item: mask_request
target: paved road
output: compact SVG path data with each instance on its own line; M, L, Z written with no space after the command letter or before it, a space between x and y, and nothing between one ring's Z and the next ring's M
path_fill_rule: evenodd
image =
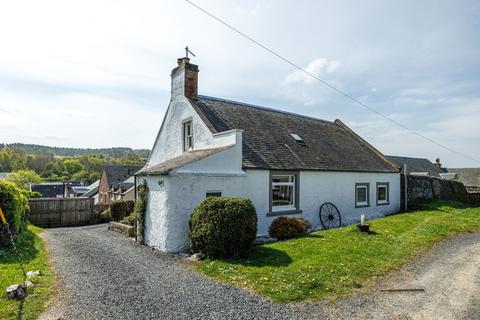
M60 290L58 296L41 319L321 319L318 309L313 305L290 304L277 304L246 291L219 283L196 273L181 258L151 250L147 247L139 245L112 231L106 230L106 224L86 227L50 229L43 235L47 242L54 266L59 275Z

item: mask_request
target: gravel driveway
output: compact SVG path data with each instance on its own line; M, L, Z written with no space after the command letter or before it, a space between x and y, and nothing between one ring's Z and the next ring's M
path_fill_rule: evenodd
M315 306L299 304L277 304L246 291L219 283L196 273L181 258L151 250L147 247L139 245L121 235L107 229L106 225L84 227L51 229L44 234L55 268L59 275L59 295L40 319L308 319L322 319Z
M347 300L329 303L278 304L243 290L216 282L197 273L180 258L141 246L112 231L106 230L106 224L87 227L51 229L44 234L56 270L59 275L59 295L40 319L480 319L480 233L466 234L438 243L428 253L418 257L398 271L380 279L367 290L357 294ZM386 292L381 289L422 289L425 291Z

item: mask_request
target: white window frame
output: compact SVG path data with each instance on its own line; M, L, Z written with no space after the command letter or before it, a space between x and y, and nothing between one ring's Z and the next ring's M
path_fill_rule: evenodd
M376 186L376 192L377 196L376 197L377 201L377 205L388 205L389 203L389 183L387 182L378 182ZM385 194L386 198L385 200L380 200L379 197L379 188L382 188L380 187L384 187L386 190Z
M368 183L356 183L355 188L355 206L356 208L365 207L369 207L370 205L370 184ZM365 189L366 191L366 201L364 201L360 202L358 199L358 190L360 189Z
M192 119L187 119L182 122L182 132L183 146L183 150L184 152L188 151L193 150L194 144L193 128L193 124ZM190 128L190 134L187 133L187 128Z
M296 197L297 189L297 174L279 174L273 173L271 179L271 190L272 188L271 195L272 199L271 204L271 208L272 212L288 211L297 209L297 201ZM275 206L273 203L273 189L277 186L291 186L293 187L292 194L292 205L279 205ZM274 177L293 177L293 181L291 182L273 182Z

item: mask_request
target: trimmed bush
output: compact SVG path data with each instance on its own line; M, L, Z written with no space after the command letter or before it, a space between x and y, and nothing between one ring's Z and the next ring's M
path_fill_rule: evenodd
M116 200L118 201L113 201L110 205L110 211L112 219L112 220L117 222L124 218L128 216L129 212L128 211L128 206L126 202L122 200Z
M26 228L29 210L27 197L26 197L24 192L15 185L14 183L6 181L0 181L0 205L8 223L9 223L10 229L14 237L25 230ZM0 244L4 244L0 238Z
M282 216L275 218L269 228L269 236L282 240L294 238L306 233L309 228L311 227L310 223L306 220L302 218L290 218Z
M196 208L191 217L189 222L191 246L192 252L200 252L211 258L224 257L242 257L246 255L252 244L256 236L257 228L257 216L255 208L251 201L245 198L212 197L208 197Z

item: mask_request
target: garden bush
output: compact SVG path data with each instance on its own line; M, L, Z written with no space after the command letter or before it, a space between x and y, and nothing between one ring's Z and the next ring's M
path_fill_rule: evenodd
M130 212L128 212L128 206L126 202L127 201L120 200L116 200L118 201L113 201L110 205L110 211L112 219L112 220L117 222L124 218L128 216Z
M127 215L129 215L134 211L135 203L133 200L129 200L125 201L125 202L127 206Z
M282 216L275 218L269 228L269 235L280 240L291 239L299 236L305 233L311 227L310 223L306 220L302 218L290 218Z
M100 213L100 218L102 222L110 222L112 219L110 209L107 209Z
M246 255L256 236L257 228L257 216L255 208L251 201L245 198L212 197L208 197L196 208L191 217L189 222L191 246L192 252L200 252L211 258L222 257L242 257Z
M26 198L25 193L14 184L10 182L6 181L0 181L0 205L8 223L9 223L10 229L14 237L25 230L26 228L29 210L27 196ZM0 238L0 244L4 244Z

